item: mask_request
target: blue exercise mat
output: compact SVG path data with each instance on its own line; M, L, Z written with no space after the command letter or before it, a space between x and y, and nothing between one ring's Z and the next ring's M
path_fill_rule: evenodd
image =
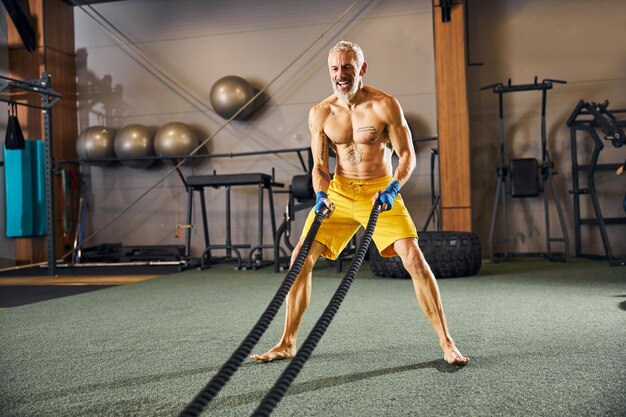
M25 149L4 149L5 173L6 230L7 237L19 237L42 236L46 235L47 226L46 213L45 180L45 142L40 140L25 140Z

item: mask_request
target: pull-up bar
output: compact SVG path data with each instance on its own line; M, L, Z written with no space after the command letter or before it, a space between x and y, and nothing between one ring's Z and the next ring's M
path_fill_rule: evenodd
M36 105L20 102L16 104L39 109L48 110L58 102L62 98L61 94L55 91L49 87L49 74L44 73L40 79L31 81L23 81L0 75L0 93L8 89L26 91L41 95L43 101L43 105ZM0 98L0 101L7 102L17 102L13 99ZM44 97L49 99L44 99Z
M512 85L511 80L512 79L508 79L508 83L506 85L502 83L497 83L482 87L481 90L492 89L494 93L499 93L518 92L522 91L545 90L552 89L554 83L566 84L566 81L553 79L545 79L540 83L538 83L538 78L539 77L535 76L534 83L530 84L526 84Z

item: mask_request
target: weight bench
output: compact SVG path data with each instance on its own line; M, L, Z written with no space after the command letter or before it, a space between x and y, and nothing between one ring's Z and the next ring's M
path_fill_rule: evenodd
M191 244L191 226L192 222L194 193L198 192L200 196L205 248L201 260L200 268L205 268L218 260L211 255L211 250L221 249L226 250L226 256L220 259L226 261L236 259L231 255L235 252L237 263L237 269L243 269L241 253L238 249L250 248L248 259L247 268L255 269L263 265L262 250L266 248L274 248L274 244L263 244L264 204L263 190L268 191L272 238L273 243L276 235L276 228L272 187L277 185L282 188L283 184L274 182L271 175L259 173L244 174L206 175L188 176L185 181L188 194L187 219L187 228L185 252L186 259L190 260ZM258 200L259 204L258 221L258 241L256 245L246 244L233 244L231 237L231 206L230 195L231 187L258 185ZM226 190L226 236L224 244L210 244L204 189L207 187L219 188L224 186Z

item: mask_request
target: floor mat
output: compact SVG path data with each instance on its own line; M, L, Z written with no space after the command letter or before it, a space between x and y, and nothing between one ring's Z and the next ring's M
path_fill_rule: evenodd
M112 287L114 285L17 285L15 286L0 286L0 308L9 308L67 296L94 291L100 289Z

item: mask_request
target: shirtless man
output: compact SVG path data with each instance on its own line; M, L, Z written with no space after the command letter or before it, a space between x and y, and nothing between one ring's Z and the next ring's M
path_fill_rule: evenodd
M335 260L359 227L366 226L374 200L379 198L383 204L383 211L379 217L373 239L383 256L399 256L411 277L418 302L433 327L443 351L444 358L449 364L464 365L470 360L459 352L448 330L436 281L418 245L416 229L398 192L400 188L409 178L416 164L410 133L400 105L396 99L380 90L362 83L368 67L361 48L353 43L341 41L329 51L328 63L334 94L312 107L309 113L309 124L314 165L312 174L313 186L317 193L316 205L307 218L303 234L292 255L294 261L317 211L326 205L330 211L329 218L323 221L304 264L287 297L285 326L283 334L277 345L265 353L252 355L253 360L264 362L294 358L296 351L296 340L303 316L309 304L313 267L320 255ZM329 170L329 150L331 146L337 155L335 173L332 179ZM389 144L399 157L399 163L392 176L391 150Z

